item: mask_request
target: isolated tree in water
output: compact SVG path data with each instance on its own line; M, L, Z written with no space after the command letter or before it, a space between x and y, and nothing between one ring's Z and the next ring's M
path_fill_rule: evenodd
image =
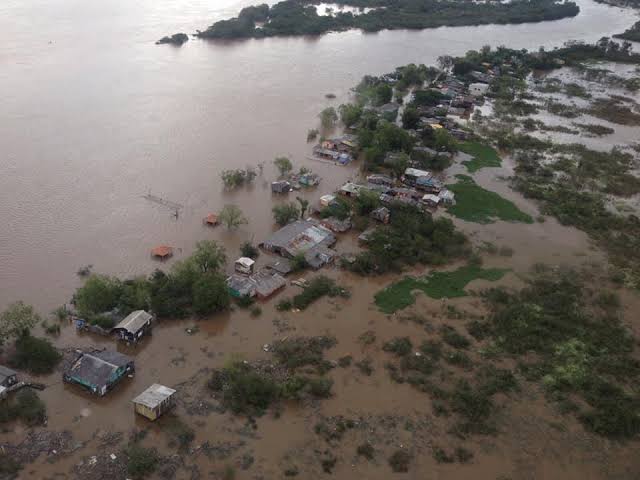
M309 201L305 199L298 196L297 195L296 199L300 205L300 219L303 219L309 206Z
M235 205L226 205L220 212L218 217L219 221L225 225L229 230L236 228L244 224L248 224L248 220L244 215L241 209Z
M41 320L39 316L35 311L32 306L24 304L20 301L12 304L0 315L0 346L10 338L18 338L24 333L29 331Z
M279 172L280 176L284 176L291 172L293 166L289 158L285 157L278 157L274 160L274 164Z
M219 271L224 265L226 261L226 254L224 248L214 241L209 240L207 241L201 241L197 243L196 250L191 257L194 264L201 273L210 273Z

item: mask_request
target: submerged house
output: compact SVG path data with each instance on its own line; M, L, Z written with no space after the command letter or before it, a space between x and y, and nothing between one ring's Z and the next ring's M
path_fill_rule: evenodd
M279 274L274 271L266 270L262 270L251 276L246 276L235 274L227 278L226 282L232 296L237 298L244 297L257 298L263 300L270 297L286 286L286 280Z
M0 387L3 387L7 388L12 386L18 382L17 374L18 373L4 366L0 365Z
M335 217L329 217L321 220L320 224L335 233L344 233L352 228L352 223L349 219L341 220Z
M287 258L292 258L301 253L303 254L313 248L322 245L330 248L335 243L337 239L331 231L311 220L298 220L282 228L273 234L272 237L260 244L261 247L268 251L276 253Z
M254 297L256 293L255 290L255 285L248 276L237 274L233 274L226 279L226 283L230 293L232 296L237 298L244 297Z
M175 396L176 390L170 388L159 384L153 384L133 400L135 412L153 421L159 417L165 412L171 409L175 404Z
M370 214L371 218L380 222L384 224L388 224L390 221L390 211L388 208L384 207L379 207L371 212Z
M271 183L271 189L272 193L289 193L292 189L290 182L286 181L276 181Z
M77 384L87 389L94 394L99 396L103 396L109 391L128 374L135 371L134 362L132 358L113 351L104 351L95 353L78 352L79 354L67 369L63 372L63 381Z
M410 185L415 185L418 178L423 177L427 178L431 177L431 173L427 171L413 168L407 168L404 173L403 178L403 182Z
M112 332L116 333L119 339L132 343L136 343L143 336L151 331L154 318L151 314L143 310L137 310L130 314L113 328Z
M240 257L235 261L234 266L236 272L244 274L249 274L253 273L254 269L255 262L253 259L246 257Z

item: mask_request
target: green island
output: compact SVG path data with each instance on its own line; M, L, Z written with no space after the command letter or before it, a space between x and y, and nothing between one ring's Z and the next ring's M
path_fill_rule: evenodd
M636 23L624 32L623 33L614 35L614 37L629 41L640 42L640 22L636 22Z
M305 0L286 0L271 6L264 4L243 8L236 18L218 21L205 30L197 33L197 37L211 39L235 39L280 36L320 35L332 31L342 31L350 29L360 29L367 32L373 32L385 29L423 29L444 26L457 26L491 24L512 24L547 21L576 16L580 8L573 2L559 2L555 0L542 0L536 1L518 0L507 3L480 3L471 1L401 0L350 0L338 4L363 10L357 13L339 11L330 15L319 15L315 5L321 2Z
M491 146L476 142L465 141L458 143L458 149L463 152L474 157L470 160L462 162L470 173L473 173L484 167L500 167L502 163L498 153Z
M533 219L527 214L518 209L516 205L494 192L484 189L475 183L471 177L464 175L455 175L459 182L447 185L448 189L456 194L456 203L446 209L449 213L463 220L482 224L491 223L497 220L513 222L533 223Z
M500 280L508 270L502 269L486 269L473 265L468 265L453 271L441 272L434 272L427 276L420 278L406 277L399 281L392 284L379 292L375 296L375 304L385 313L390 314L412 305L415 301L414 291L420 291L432 298L437 299L462 297L468 295L464 288L472 281L479 279L494 281Z

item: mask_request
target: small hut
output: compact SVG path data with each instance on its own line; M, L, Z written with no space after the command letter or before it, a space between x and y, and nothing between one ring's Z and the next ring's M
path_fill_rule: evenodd
M217 215L212 213L210 213L205 217L203 221L205 225L213 227L219 225L219 220Z
M170 388L159 384L153 384L133 400L135 412L153 421L159 417L174 406L175 402L175 396L176 390Z
M234 265L236 272L245 274L249 274L253 273L255 261L253 259L246 257L241 257L236 260Z
M119 338L129 343L137 343L141 337L151 331L152 326L153 316L144 310L137 310L130 314L117 325L113 328L112 332L116 333Z
M161 245L156 247L151 250L151 256L156 259L165 260L173 256L173 248L169 246L165 245Z

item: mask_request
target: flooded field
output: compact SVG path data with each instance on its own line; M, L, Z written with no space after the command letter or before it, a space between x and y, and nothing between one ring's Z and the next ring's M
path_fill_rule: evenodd
M343 167L310 160L311 144L304 143L308 129L318 126L317 112L350 99L350 90L363 74L379 74L409 62L431 64L442 54L459 54L486 44L535 49L577 39L592 41L624 30L636 20L628 11L581 0L579 17L546 24L449 28L418 32L342 33L315 39L273 39L223 44L190 41L181 49L153 44L162 34L182 30L188 33L234 14L250 1L213 7L202 1L90 4L70 0L11 2L0 5L0 86L5 93L1 117L0 214L6 225L0 232L0 307L21 299L45 313L66 302L81 281L75 271L91 263L96 272L124 276L147 274L188 256L199 239L216 239L234 258L243 240L260 241L275 229L270 208L285 199L271 196L270 182L277 177L271 159L288 154L296 167L306 166L324 178L318 188L302 193L314 206L320 197L358 174L359 164ZM168 455L175 453L165 418L153 424L135 415L130 400L155 381L178 388L181 395L176 412L196 433L184 458L162 467L178 478L282 478L284 471L300 470L298 478L327 478L319 459L329 450L341 452L332 474L336 478L388 479L392 474L386 459L398 447L416 452L407 478L620 479L638 478L640 462L630 446L587 435L578 422L551 408L538 389L526 384L518 402L502 402L500 435L455 441L447 433L447 418L434 416L430 399L407 384L392 383L385 366L390 357L377 347L393 337L405 335L420 341L430 339L446 317L444 302L419 295L414 306L395 315L383 315L372 302L375 293L398 278L392 274L367 279L331 268L323 271L351 291L350 299L323 299L304 312L277 312L274 301L264 303L259 317L239 308L211 319L164 321L136 348L118 346L118 351L135 357L138 371L105 398L96 398L62 382L60 372L37 379L48 386L40 395L47 405L48 425L35 431L70 432L72 440L59 451L46 450L22 470L20 478L115 478L121 450L133 429L148 429L146 441ZM329 335L339 340L325 355L332 363L350 354L356 362L369 357L374 372L367 376L354 367L332 369L333 397L307 406L286 405L279 415L270 413L254 421L216 410L204 389L212 369L221 367L235 354L251 360L272 360L264 346L284 337ZM505 277L490 285L521 285L521 276L537 263L576 266L605 263L605 255L594 247L586 234L546 216L544 222L475 224L453 219L477 246L485 242L513 248L513 257L487 256L484 266L511 269ZM501 168L486 168L473 175L479 185L508 199L535 219L541 215L538 206L510 189L504 178L512 175L514 164L506 157ZM204 227L201 219L227 204L238 204L250 222L235 232ZM265 164L254 185L231 192L224 191L220 179L221 170ZM69 354L76 348L113 347L113 340L78 333L67 324L55 344ZM356 420L356 426L331 445L315 433L318 421L339 416ZM471 464L437 463L431 453L434 446L451 449L462 444L476 454ZM32 442L29 429L18 424L0 433L0 444ZM153 262L148 253L158 243L174 246L178 253L167 263ZM184 206L176 219L171 211L142 197L149 192ZM638 130L618 126L606 145L632 142ZM475 296L448 301L458 309L482 313L483 305ZM356 235L341 235L336 249L342 253L357 249ZM370 442L379 454L367 463L355 451L364 442ZM358 338L369 329L377 335L376 345L366 346ZM637 297L625 292L627 314L636 311ZM462 153L447 174L465 173ZM413 313L427 319L428 328L408 319ZM467 287L472 290L489 286L489 282L475 281ZM288 285L282 295L291 296L298 287ZM408 272L420 276L430 270L421 268ZM232 466L236 477L224 476Z

